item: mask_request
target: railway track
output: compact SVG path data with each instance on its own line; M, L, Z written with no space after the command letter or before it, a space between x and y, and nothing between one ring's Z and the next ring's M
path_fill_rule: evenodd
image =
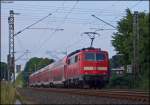
M127 90L123 90L111 89L101 90L81 89L66 89L50 88L32 88L33 91L39 91L52 92L56 92L69 94L80 95L90 96L103 97L111 98L122 99L128 100L139 101L145 104L149 104L149 92L138 91L134 90L135 91Z

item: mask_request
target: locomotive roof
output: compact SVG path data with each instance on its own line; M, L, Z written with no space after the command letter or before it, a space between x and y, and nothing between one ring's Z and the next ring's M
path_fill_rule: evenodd
M81 51L88 50L102 50L99 48L90 47L86 48L83 48L75 51L69 54L68 57L69 57Z

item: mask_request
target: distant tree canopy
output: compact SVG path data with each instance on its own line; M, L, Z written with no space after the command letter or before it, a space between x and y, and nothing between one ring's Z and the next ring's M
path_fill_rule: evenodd
M5 79L6 81L8 77L7 64L5 62L0 62L0 80Z
M35 58L31 58L26 64L24 70L24 78L26 82L28 81L29 77L30 74L48 65L49 64L50 64L55 61L52 59L45 58L41 58L33 57Z
M128 8L126 11L126 16L125 16L118 22L117 31L119 32L114 33L113 37L112 35L113 41L112 39L112 44L117 52L117 54L121 54L122 55L121 59L120 64L125 65L132 64L133 54L133 14ZM139 71L140 77L140 81L137 81L137 85L138 83L140 88L141 85L141 88L146 89L148 89L149 83L149 73L150 65L149 67L150 59L150 52L149 47L150 43L149 26L149 13L139 12L139 46L139 55L140 73Z
M19 72L16 78L15 84L18 88L18 85L20 87L24 87L25 85L25 80L23 74L25 72L22 71L20 72Z
M110 67L113 68L117 68L123 66L122 60L123 58L122 59L123 55L115 55L111 57L113 58L110 59Z
M133 15L129 9L127 9L126 12L126 16L119 21L117 26L118 32L114 33L113 37L112 44L117 52L119 53L117 54L122 54L123 56L122 62L124 65L131 64L131 63L133 56ZM150 50L148 50L149 48L150 37L149 32L149 13L140 12L139 15L139 31L140 39L139 43L140 57L139 55L140 60L140 64L145 64L149 62L150 60Z

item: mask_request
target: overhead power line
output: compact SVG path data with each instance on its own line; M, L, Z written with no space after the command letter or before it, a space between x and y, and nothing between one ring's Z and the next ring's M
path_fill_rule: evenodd
M118 29L116 27L105 21L99 18L94 15L90 15L92 16L103 22L108 25L116 29Z
M97 31L109 30L117 30L115 29L110 29L98 28L89 28L91 29L95 29Z
M36 29L40 30L38 29L47 30L52 30L59 31L63 31L65 29L61 29L49 28L28 28L31 29Z
M66 15L65 16L63 20L56 28L57 29L62 25L64 24L69 15L73 10L76 6L78 2L77 0L76 2L72 7L70 10L70 12ZM47 41L58 31L54 30L56 31L52 32L50 36L44 40L42 44L40 46L39 44L39 48L37 50L42 49L42 48ZM64 3L63 4L64 6ZM37 52L38 51L36 51L36 52Z
M130 7L132 9L138 5L143 1L141 0L137 2L137 3Z
M24 53L14 60L16 61L21 59L21 58L29 53L32 53L28 51L30 50L26 50Z
M49 14L48 15L44 17L32 24L26 27L15 34L13 35L15 36L19 34L25 30L38 23L46 18L51 15L53 15L51 13Z

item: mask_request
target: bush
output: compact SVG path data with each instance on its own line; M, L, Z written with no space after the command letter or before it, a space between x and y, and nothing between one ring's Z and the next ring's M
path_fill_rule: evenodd
M15 83L16 86L19 87L25 87L25 81L23 76L23 72L20 72L17 77Z
M131 75L125 74L127 75L120 76L114 75L112 76L108 85L108 87L113 88L132 88L131 82L132 80Z

